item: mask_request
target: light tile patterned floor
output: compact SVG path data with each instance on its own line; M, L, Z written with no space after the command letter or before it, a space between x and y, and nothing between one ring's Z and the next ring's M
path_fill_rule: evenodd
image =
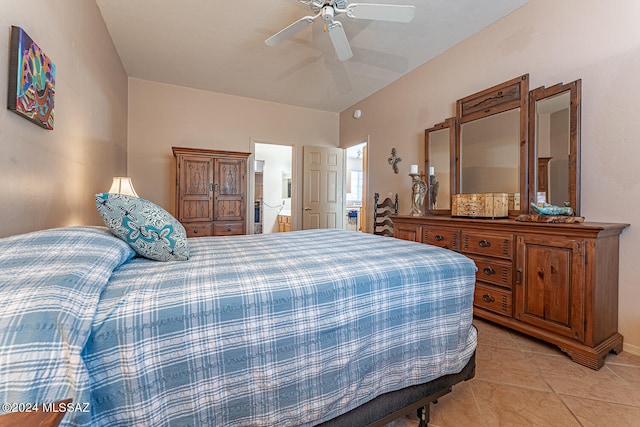
M640 357L623 352L619 355L609 354L605 360L605 366L597 371L578 365L556 347L477 318L474 323L478 329L479 335L476 356L476 374L474 379L454 386L451 393L441 398L437 404L432 404L430 427L492 427L496 426L603 427L640 427ZM417 421L409 417L390 424L394 427L417 426Z

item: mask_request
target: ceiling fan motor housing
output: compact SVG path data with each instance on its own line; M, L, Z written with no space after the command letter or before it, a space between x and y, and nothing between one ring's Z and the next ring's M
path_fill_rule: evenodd
M325 6L322 10L322 17L325 22L332 22L334 17L334 10L333 8L329 6Z
M319 13L324 7L328 7L341 9L345 9L347 4L347 0L334 0L330 1L326 0L312 0L310 4L309 4L311 8L315 13Z

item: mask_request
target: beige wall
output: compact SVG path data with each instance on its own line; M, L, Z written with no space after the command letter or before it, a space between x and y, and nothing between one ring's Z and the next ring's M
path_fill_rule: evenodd
M96 192L108 190L112 176L126 173L127 107L127 78L95 2L88 1L2 1L0 12L0 102L5 103L7 98L9 29L11 25L21 26L56 64L55 122L53 131L48 131L6 109L4 104L0 110L0 236L59 226L102 223L96 212L93 196Z
M339 114L210 92L130 78L129 83L129 153L128 157L129 173L139 195L160 205L174 214L175 178L175 166L171 147L175 146L253 152L255 143L271 143L293 146L296 160L293 170L293 183L292 212L301 212L301 185L302 145L338 147L339 137ZM296 229L301 218L293 216L293 225Z
M402 213L409 213L410 195L409 164L424 162L423 134L425 129L455 114L455 100L523 74L530 73L530 88L582 79L582 213L587 220L632 223L621 238L619 329L625 338L625 349L640 355L640 290L635 255L640 244L640 169L637 164L640 157L640 110L637 106L640 89L640 27L636 24L640 11L640 2L633 0L616 0L615 4L598 0L532 0L530 3L342 113L340 124L340 141L345 143L361 135L370 135L371 192L400 192ZM401 161L399 174L395 176L386 162L391 146L397 147ZM356 121L351 115L356 108L362 110L362 118Z

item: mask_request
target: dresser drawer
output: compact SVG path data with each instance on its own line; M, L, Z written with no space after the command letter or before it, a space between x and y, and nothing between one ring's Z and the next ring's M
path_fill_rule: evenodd
M511 262L497 259L487 258L469 255L469 257L474 261L478 269L476 276L477 280L493 284L511 289L513 274L512 276L513 267Z
M423 243L429 244L452 250L459 251L460 232L458 229L438 228L436 229L426 228L424 232Z
M232 235L241 235L245 234L244 223L242 222L230 222L226 223L214 223L213 228L214 232L213 236Z
M510 291L508 291L480 283L476 283L474 294L474 306L503 315L511 317L512 315L512 295Z
M212 226L210 222L204 222L196 223L182 223L186 231L187 237L200 237L211 236L213 235Z
M513 258L513 234L488 234L480 232L468 232L463 230L461 241L461 252L467 253L511 259Z

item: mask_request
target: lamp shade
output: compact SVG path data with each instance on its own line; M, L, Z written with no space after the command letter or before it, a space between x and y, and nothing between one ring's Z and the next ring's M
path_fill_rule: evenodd
M131 181L131 178L127 177L114 177L113 180L112 185L108 192L113 193L122 194L137 197L139 197L136 192Z

